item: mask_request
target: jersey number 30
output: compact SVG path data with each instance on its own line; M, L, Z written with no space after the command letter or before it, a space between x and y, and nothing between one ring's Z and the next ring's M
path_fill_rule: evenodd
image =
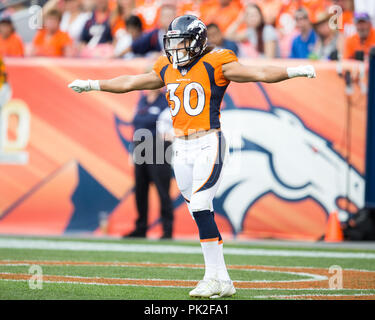
M169 92L169 99L174 102L174 108L171 108L171 113L174 118L180 110L182 104L185 111L188 115L192 116L196 116L200 114L203 110L205 105L205 93L202 85L196 82L192 82L185 86L182 96L182 100L176 95L176 91L180 84L173 83L167 84L167 89ZM194 108L191 105L192 90L196 91L197 100L196 105Z

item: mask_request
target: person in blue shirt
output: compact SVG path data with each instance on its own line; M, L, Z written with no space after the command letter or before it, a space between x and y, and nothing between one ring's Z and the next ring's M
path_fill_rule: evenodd
M219 28L217 24L213 23L207 25L207 34L209 43L216 46L217 48L226 49L232 50L235 54L236 55L238 55L238 50L239 50L237 45L236 42L229 40L224 38L224 36Z
M138 214L135 230L123 237L146 237L148 225L148 197L150 184L154 183L158 193L160 201L161 219L163 230L162 239L168 239L172 238L173 217L173 207L169 192L170 185L170 181L172 177L171 158L171 142L163 140L157 129L157 123L160 116L165 110L169 108L165 95L162 89L159 89L142 92L137 106L136 113L133 119L134 135L134 140L133 157L135 173L135 195Z
M109 9L108 0L97 0L95 8L92 12L91 16L85 24L81 34L80 39L83 45L87 45L91 47L94 47L99 44L108 43L112 43L113 39L111 31L110 20L110 13Z
M315 32L309 19L308 12L303 8L299 8L295 14L296 26L300 33L300 34L293 39L292 45L290 53L289 58L298 59L307 59L312 52L314 51L315 45L317 41L317 36Z

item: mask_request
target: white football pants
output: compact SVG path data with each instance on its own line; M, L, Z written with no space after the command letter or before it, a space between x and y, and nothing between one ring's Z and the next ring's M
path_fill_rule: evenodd
M187 140L176 138L174 142L174 151L173 166L177 184L188 206L190 213L205 210L213 211L213 199L217 190L222 177L223 165L226 148L225 139L221 131L215 131L201 137L193 139Z

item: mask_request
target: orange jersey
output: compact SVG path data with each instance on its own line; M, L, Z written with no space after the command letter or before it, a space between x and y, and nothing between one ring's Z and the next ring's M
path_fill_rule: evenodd
M361 42L361 41L358 34L356 34L346 39L345 43L344 54L344 58L347 59L354 59L356 51L363 51L366 57L367 56L368 56L370 50L374 45L375 47L375 29L371 29L370 33L367 39L363 42Z
M111 24L111 33L113 37L115 37L117 32L121 29L127 30L126 29L126 27L124 19L120 16L117 16L113 21Z
M282 27L283 21L288 20L294 20L294 15L297 9L301 7L305 8L308 12L310 20L312 20L316 12L321 11L325 9L328 9L331 4L331 0L284 0L279 10L279 13L276 22L276 27Z
M177 16L181 16L187 14L195 15L196 17L200 18L200 3L197 1L190 1L184 0L186 1L179 1L178 3L177 12Z
M159 26L158 25L158 24L160 13L161 2L156 0L136 0L135 3L135 7L134 14L135 14L141 19L143 27L143 30L146 31L154 29Z
M14 32L6 39L2 39L4 38L0 37L0 55L7 56L15 56L20 57L24 56L24 48L22 40L19 36L19 35Z
M201 20L207 25L211 23L217 24L219 28L224 33L230 25L235 21L239 13L242 9L241 3L236 1L232 1L228 6L222 7L216 0L216 3L207 5L208 6L201 7Z
M281 10L283 4L282 1L278 0L257 0L256 3L260 8L264 16L266 24L270 24L273 25Z
M34 38L33 43L35 50L35 54L39 56L49 56L53 57L64 56L64 48L72 44L72 40L66 32L59 30L53 35L48 37L47 33L45 29L40 29L42 30L38 31Z
M354 12L350 11L343 11L342 18L342 25L339 31L344 34L345 37L349 37L355 34L356 34L356 30L354 18Z
M154 70L167 87L167 92L166 96L169 103L172 116L174 130L176 136L188 135L198 131L208 130L216 128L220 128L220 106L226 89L230 81L225 78L222 71L222 65L231 62L239 60L231 50L223 49L218 50L216 49L202 56L186 67L179 67L175 70L166 56L159 57L154 66Z
M178 8L177 16L179 16L187 14L195 15L197 17L201 19L206 16L208 11L212 8L212 6L216 5L217 0L203 0L199 1L191 0L184 0L180 1L177 1L178 5L177 10Z

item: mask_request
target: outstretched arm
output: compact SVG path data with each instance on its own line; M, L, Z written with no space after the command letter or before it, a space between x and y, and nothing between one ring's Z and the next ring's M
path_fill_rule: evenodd
M222 65L223 74L225 78L231 81L238 82L260 82L273 83L283 81L291 78L298 77L302 77L315 78L316 74L313 66L309 65L296 67L292 67L288 68L275 66L249 66L243 65L236 61Z
M165 85L164 84L153 70L151 72L143 74L135 75L126 75L107 80L75 80L67 86L75 91L80 93L84 91L88 91L97 90L115 93L125 93L136 90L151 90L161 88Z

